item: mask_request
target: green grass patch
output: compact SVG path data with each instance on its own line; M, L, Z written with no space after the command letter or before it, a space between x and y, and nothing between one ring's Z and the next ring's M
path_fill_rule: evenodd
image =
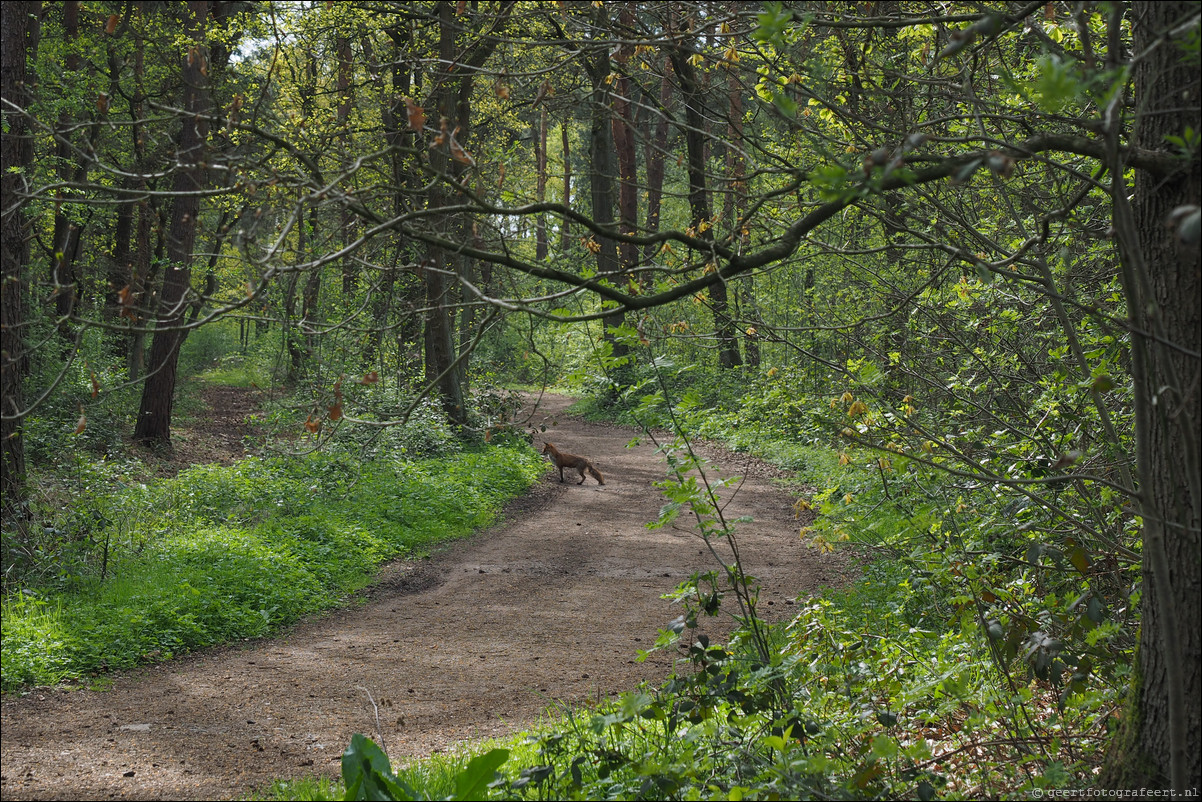
M332 802L345 799L345 787L341 780L325 777L304 777L290 780L277 780L261 792L250 795L247 800L293 800L315 802Z
M270 386L272 379L270 372L265 369L242 358L223 358L218 365L200 374L197 378L208 383L247 389L256 389Z
M461 537L492 521L504 501L524 491L541 474L542 462L528 446L468 450L453 457L407 462L385 459L361 465L349 456L318 454L302 459L248 459L231 466L197 466L170 480L119 487L102 505L110 520L106 529L90 535L111 545L102 577L95 561L76 567L72 577L14 591L3 599L2 682L5 691L32 684L50 684L159 659L224 642L267 635L306 616L335 606L369 582L379 564L399 556L420 556L440 541Z

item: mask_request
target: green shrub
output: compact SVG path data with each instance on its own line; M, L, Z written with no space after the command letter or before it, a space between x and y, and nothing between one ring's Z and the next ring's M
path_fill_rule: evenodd
M417 555L446 538L460 537L489 522L506 499L525 490L541 473L542 462L528 445L470 450L452 458L411 462L390 458L359 465L345 453L318 453L302 459L246 459L232 466L202 465L149 484L116 485L89 498L112 518L96 533L109 547L104 572L95 558L75 560L71 582L44 576L41 588L13 589L4 598L2 686L7 690L33 683L50 683L158 659L228 641L270 634L306 615L329 608L368 583L377 566L398 555Z

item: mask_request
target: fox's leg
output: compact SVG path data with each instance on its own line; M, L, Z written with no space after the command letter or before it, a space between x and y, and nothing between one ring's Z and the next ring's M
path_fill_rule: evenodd
M585 482L586 475L585 474L585 469L584 465L581 465L577 468L580 474L580 481L576 484L581 485Z
M558 468L559 468L560 482L562 483L565 481L563 471L563 465L559 465Z

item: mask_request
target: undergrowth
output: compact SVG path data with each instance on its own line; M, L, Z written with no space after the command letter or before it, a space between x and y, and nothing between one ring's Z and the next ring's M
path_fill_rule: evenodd
M351 453L316 453L303 458L249 458L230 466L196 466L171 479L128 483L96 463L85 510L67 510L53 526L73 529L56 556L54 573L33 574L3 599L2 683L5 690L77 679L230 641L267 635L308 615L335 606L369 582L377 565L398 556L417 557L437 542L464 535L490 522L505 500L524 491L538 476L542 463L526 444L463 451L449 458L406 461L381 457L363 464ZM70 523L84 514L87 527Z
M933 459L909 459L902 449L873 448L838 434L858 398L796 396L786 405L770 403L772 392L757 386L738 403L722 404L685 388L673 405L644 387L613 417L714 439L795 471L809 489L797 490L798 534L818 550L853 549L866 561L862 576L850 585L803 599L793 620L767 631L752 611L727 644L711 643L691 629L700 616L730 612L736 600L719 572L694 577L668 595L684 607L673 627L661 633L655 647L678 655L676 675L660 687L645 686L594 709L563 710L555 721L522 736L527 749L512 754L497 770L488 798L555 799L1025 798L1037 790L1089 787L1099 765L1111 715L1123 700L1136 627L1131 561L1114 549L1104 567L1096 547L1085 561L1067 537L1058 539L1054 519L1020 494L942 469ZM665 482L666 505L711 504L701 486ZM444 786L410 788L410 798L448 798ZM1063 510L1088 505L1065 487L1057 496ZM587 398L575 409L601 417L607 410ZM737 524L711 529L706 537L733 537Z

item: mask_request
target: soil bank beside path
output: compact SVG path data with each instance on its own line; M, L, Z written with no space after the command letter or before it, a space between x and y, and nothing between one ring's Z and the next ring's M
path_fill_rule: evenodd
M116 676L107 692L42 688L3 698L0 785L4 799L238 799L278 778L340 773L340 755L356 731L380 739L368 692L378 705L385 747L394 762L453 748L464 741L504 735L526 728L553 705L589 702L667 678L673 657L664 653L636 663L636 650L647 649L681 609L660 597L693 573L717 568L697 534L682 528L647 529L664 502L654 483L664 478L664 461L649 443L627 449L632 430L588 422L563 414L571 399L543 395L530 423L547 425L545 437L565 451L589 457L606 477L604 487L566 471L563 485L554 471L506 510L504 521L477 536L451 544L426 560L388 565L362 605L299 624L282 636L206 651ZM853 571L843 555L823 555L799 540L791 506L796 498L769 481L781 472L747 457L708 449L719 468L746 478L724 513L755 517L738 528L744 567L762 583L760 611L767 620L784 620L796 609L791 601L824 586L841 584Z

